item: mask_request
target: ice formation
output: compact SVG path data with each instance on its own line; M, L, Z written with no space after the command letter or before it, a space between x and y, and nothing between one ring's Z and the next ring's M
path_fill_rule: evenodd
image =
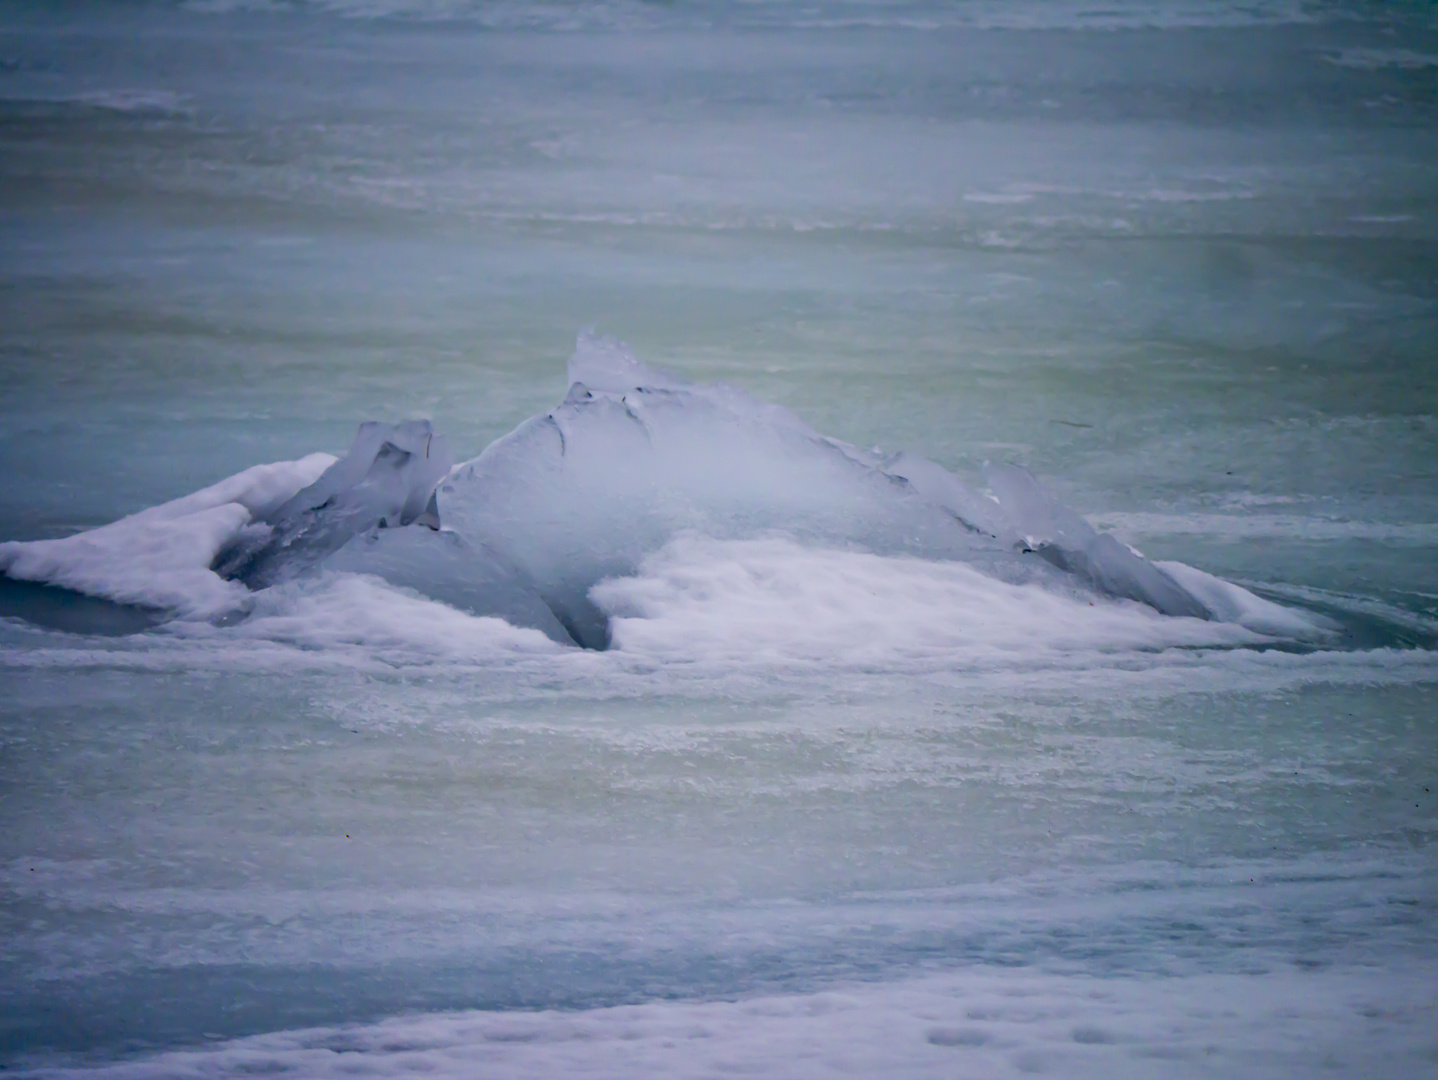
M908 453L885 455L822 436L789 411L727 386L693 384L642 365L621 342L585 333L570 363L568 391L558 408L526 421L471 460L452 468L448 447L426 421L363 424L348 454L338 461L323 455L251 470L202 492L65 540L0 544L0 571L12 578L50 583L124 603L148 605L182 616L210 618L245 607L247 595L320 569L371 574L464 610L541 630L557 641L604 649L610 642L610 615L596 601L600 582L634 574L644 559L685 534L726 541L779 536L810 546L963 562L994 579L1072 596L1101 595L1141 602L1167 615L1245 622L1256 619L1281 632L1296 625L1275 606L1188 567L1154 564L1052 499L1026 470L1009 464L986 468L987 494L932 462Z
M393 426L377 422L362 423L350 451L310 484L260 519L269 527L257 536L239 537L218 560L215 570L224 577L237 579L252 588L267 587L310 569L345 545L352 537L369 531L413 525L440 528L434 489L451 469L452 459L444 438L434 433L429 421L412 421Z
M590 592L600 580L633 573L643 557L684 531L730 540L779 533L810 544L964 561L1009 583L1040 582L1059 591L1086 589L1142 601L1167 614L1209 617L1208 608L1162 570L1048 498L1029 474L1011 466L993 470L988 479L998 498L990 498L932 462L910 454L886 456L822 436L790 412L723 385L694 385L644 366L615 340L582 335L569 368L569 391L559 407L524 424L457 468L440 487L439 506L444 526L512 564L575 640L591 646L607 642L607 618L596 607ZM412 575L407 583L427 591Z

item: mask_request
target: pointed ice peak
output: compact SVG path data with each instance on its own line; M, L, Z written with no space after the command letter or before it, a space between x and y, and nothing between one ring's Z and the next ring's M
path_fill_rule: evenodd
M580 382L591 392L622 394L632 389L677 390L690 386L687 382L667 373L648 367L637 360L627 345L615 338L597 335L592 326L579 333L574 354L568 364L568 380L571 387Z
M421 525L437 530L440 526L436 487L450 472L452 461L445 439L436 433L427 419L393 425L374 421L362 423L349 452L265 519L271 529L256 542L240 542L219 556L212 568L223 577L234 578L253 589L266 587L305 573L346 544L351 537L373 529Z
M445 438L435 433L429 420L412 420L393 425L376 421L362 422L349 452L312 483L281 506L267 519L271 524L287 522L310 510L340 501L347 505L363 503L383 525L407 525L429 516L428 508L437 485L451 470L452 460ZM425 523L437 528L438 521Z

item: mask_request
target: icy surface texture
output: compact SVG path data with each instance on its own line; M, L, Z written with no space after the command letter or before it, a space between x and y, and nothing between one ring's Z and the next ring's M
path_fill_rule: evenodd
M266 587L308 570L343 546L353 537L370 530L419 524L438 530L439 519L435 501L435 487L450 470L452 459L444 439L434 433L429 421L410 421L397 425L363 422L347 455L327 469L317 480L287 500L264 519L272 528L262 541L241 543L221 560L220 572L254 588Z
M330 454L315 453L298 460L255 466L192 494L147 509L104 526L59 539L0 543L0 572L13 579L47 583L124 604L161 609L183 617L212 617L234 608L247 595L244 587L217 574L210 568L222 550L241 541L248 534L267 534L264 522L336 461Z
M992 967L895 981L842 984L816 992L746 996L734 1001L662 1001L587 1010L470 1011L408 1015L370 1024L279 1032L89 1069L49 1070L44 1077L104 1080L200 1076L226 1080L270 1073L344 1079L359 1074L383 1080L419 1074L435 1078L629 1077L635 1080L700 1080L730 1074L784 1080L845 1080L857 1076L933 1080L1022 1077L1042 1072L1082 1080L1178 1080L1207 1074L1246 1079L1324 1075L1351 1061L1353 1075L1417 1078L1431 1075L1431 1043L1422 1033L1438 1009L1421 964L1388 973L1350 966L1316 973L1281 970L1260 975L1214 974L1178 979L1097 980L1089 976ZM1386 1017L1382 1028L1372 1023L1371 1012Z

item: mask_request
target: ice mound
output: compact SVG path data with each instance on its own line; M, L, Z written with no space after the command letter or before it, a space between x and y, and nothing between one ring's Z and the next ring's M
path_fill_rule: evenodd
M453 461L444 438L434 433L429 421L411 421L394 426L377 422L363 422L347 455L329 467L319 478L284 502L262 520L271 527L259 537L243 536L220 561L216 570L253 588L267 587L307 571L345 545L350 538L370 530L419 524L437 530L440 524L434 488L449 472Z
M504 557L519 570L577 642L597 647L608 643L608 621L590 593L598 581L634 574L644 558L681 533L692 532L724 541L779 533L808 545L960 561L1009 584L1038 582L1057 592L1110 595L1138 600L1168 614L1208 618L1206 606L1163 571L1056 503L1023 470L1000 466L988 479L999 497L990 498L936 464L911 454L885 456L822 436L789 411L722 385L697 385L645 367L621 342L585 333L569 365L569 391L559 407L526 423L459 467L439 489L445 525Z
M641 560L683 530L722 539L739 539L777 531L811 545L853 545L870 551L964 558L1027 580L1043 570L1017 564L1005 543L960 521L953 510L922 497L908 480L884 471L875 456L819 435L786 409L762 403L731 387L695 385L643 366L619 342L584 335L569 366L570 390L556 409L527 421L455 471L440 488L439 501L446 527L502 556L523 575L577 642L600 648L608 643L608 620L589 595L597 581L634 572Z
M212 618L245 606L251 593L319 571L370 574L476 616L496 616L560 642L602 649L610 646L616 616L634 643L644 638L614 581L634 577L680 537L700 537L716 543L781 540L804 548L965 564L965 572L1010 587L1036 586L1047 595L1087 604L1097 596L1136 601L1162 614L1237 623L1259 633L1288 634L1304 620L1227 583L1178 565L1157 566L1052 499L1027 471L1008 464L986 469L988 493L914 454L882 455L819 434L792 413L724 385L697 385L645 366L619 341L584 333L570 362L568 391L557 408L524 422L473 459L453 468L447 446L426 421L363 424L349 452L340 461L325 455L253 469L191 496L64 540L0 544L0 573L192 618ZM1003 594L1020 607L1032 608L1030 590ZM808 618L843 617L820 602Z

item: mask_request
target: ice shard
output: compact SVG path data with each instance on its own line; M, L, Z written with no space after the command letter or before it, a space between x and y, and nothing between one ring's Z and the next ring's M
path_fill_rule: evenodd
M392 425L376 422L363 422L348 453L307 486L262 519L271 528L261 541L248 540L221 554L215 568L222 576L239 580L251 588L262 588L305 572L344 546L352 537L370 530L412 525L440 526L434 488L451 469L452 459L444 438L436 434L427 419Z

